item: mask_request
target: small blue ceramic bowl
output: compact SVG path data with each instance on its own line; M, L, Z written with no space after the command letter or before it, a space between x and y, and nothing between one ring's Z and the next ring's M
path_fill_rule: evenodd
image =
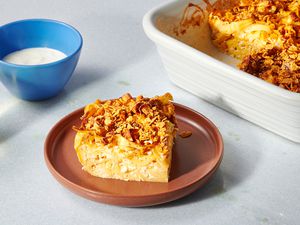
M46 99L57 95L64 87L70 78L77 64L82 46L82 38L79 32L74 28L62 22L46 19L28 19L10 23L0 27L0 79L6 88L14 95L22 99L27 100L34 101ZM18 65L5 62L2 59L7 55L12 52L27 48L32 48L34 47L46 47L55 49L67 54L66 58L51 63L39 65Z

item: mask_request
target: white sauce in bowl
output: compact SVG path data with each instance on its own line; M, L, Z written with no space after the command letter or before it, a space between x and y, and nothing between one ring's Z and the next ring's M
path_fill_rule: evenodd
M6 62L21 65L38 65L45 64L57 61L62 59L66 57L66 55L62 52L55 49L43 47L40 47L36 48L28 48L13 52L5 56L2 60Z

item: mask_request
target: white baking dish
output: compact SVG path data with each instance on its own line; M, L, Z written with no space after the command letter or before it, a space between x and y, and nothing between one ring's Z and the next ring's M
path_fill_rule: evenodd
M166 31L162 31L161 26L157 28L157 20L164 19L165 23L181 18L183 10L189 1L171 1L151 10L144 16L143 23L144 29L149 38L155 42L167 72L172 82L198 96L222 108L286 138L296 142L300 142L300 94L291 92L271 84L237 69L230 60L230 57L219 53L212 54L216 52L216 48L209 44L209 35L203 35L199 41L205 43L203 51L193 48L181 41L176 39Z

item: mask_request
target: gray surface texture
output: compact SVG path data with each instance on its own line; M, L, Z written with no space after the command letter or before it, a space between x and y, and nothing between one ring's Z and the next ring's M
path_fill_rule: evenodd
M27 18L50 18L64 21L74 26L83 34L84 46L79 64L73 76L61 94L53 99L41 102L28 102L17 99L9 94L2 84L0 84L0 225L21 224L29 225L106 224L173 224L239 225L268 224L284 224L295 225L300 223L300 145L284 139L218 108L174 86L169 80L154 45L145 35L142 28L142 17L147 11L162 2L158 0L141 1L137 0L91 0L87 1L73 0L52 1L40 0L30 0L25 1L11 0L1 2L0 25L16 20ZM43 143L50 128L65 115L99 98L105 99L119 96L126 92L130 92L134 95L142 94L150 96L167 92L173 93L175 100L200 112L213 121L219 128L223 136L225 144L224 158L220 168L210 183L193 194L180 200L159 206L144 208L128 208L105 205L84 199L66 190L51 176L44 162L43 153Z

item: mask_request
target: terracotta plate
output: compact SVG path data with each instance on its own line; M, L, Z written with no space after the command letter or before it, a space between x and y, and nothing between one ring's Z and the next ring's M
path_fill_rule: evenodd
M129 182L111 179L105 179L94 177L83 171L76 155L73 145L75 133L72 129L72 125L80 125L80 117L83 113L83 108L77 110L66 116L55 125L50 132L45 142L45 149L44 154L46 163L53 176L65 187L77 194L89 199L100 202L116 205L136 207L154 205L172 201L187 195L191 193L206 183L214 173L218 167L221 161L223 153L223 145L222 138L217 128L206 118L200 114L186 107L179 104L175 104L179 130L187 130L192 132L192 136L185 138L177 137L173 150L173 155L170 179L169 183L135 182Z

